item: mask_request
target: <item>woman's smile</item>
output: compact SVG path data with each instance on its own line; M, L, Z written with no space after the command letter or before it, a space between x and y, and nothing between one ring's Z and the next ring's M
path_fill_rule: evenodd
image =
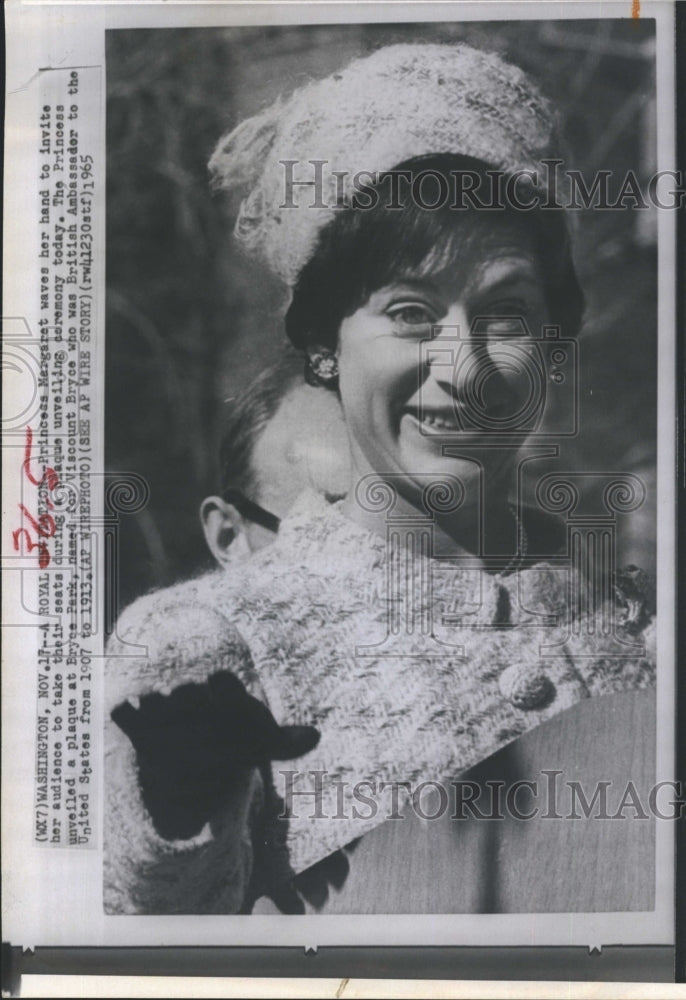
M420 426L422 433L441 435L447 432L455 432L460 430L460 425L454 408L436 410L432 410L426 407L420 407L408 406L403 412L403 418L408 417Z
M516 428L517 415L525 411L532 389L523 359L532 334L548 319L544 291L529 230L520 219L486 219L464 260L436 274L410 274L372 293L365 303L341 323L338 348L340 393L351 440L354 476L359 477L372 471L411 483L431 477L455 476L472 494L480 472L478 448L491 442L499 430ZM513 441L508 461L500 454L498 476L508 481L516 460L517 448L527 436L523 432L518 442ZM478 450L457 455L460 445Z

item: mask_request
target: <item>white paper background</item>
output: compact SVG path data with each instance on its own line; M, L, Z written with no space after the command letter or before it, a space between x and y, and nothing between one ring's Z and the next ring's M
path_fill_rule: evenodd
M33 846L31 836L34 759L32 739L34 711L33 688L23 678L33 675L34 644L30 628L10 628L3 635L3 831L4 935L14 946L255 944L304 946L335 944L527 945L668 944L673 939L673 827L658 822L658 903L655 913L412 916L216 917L104 917L101 902L101 858L98 851L47 851ZM36 212L36 91L38 67L104 66L104 29L121 27L310 23L365 20L410 20L625 17L630 13L630 3L502 4L358 4L230 4L189 5L15 4L7 6L8 41L7 70L4 314L11 317L30 316L35 306L35 259L31 238ZM660 622L658 707L659 723L658 778L672 778L673 714L674 499L672 477L674 454L674 213L660 212L659 376L660 380L658 567ZM643 15L657 18L658 62L658 169L671 169L674 159L673 110L674 86L672 5L667 2L643 3ZM15 503L17 456L4 449L3 513ZM14 597L9 573L2 602L9 607ZM103 102L99 167L104 168L104 106ZM10 525L3 526L3 552L11 548ZM104 259L96 262L104 288ZM100 312L98 336L105 336Z

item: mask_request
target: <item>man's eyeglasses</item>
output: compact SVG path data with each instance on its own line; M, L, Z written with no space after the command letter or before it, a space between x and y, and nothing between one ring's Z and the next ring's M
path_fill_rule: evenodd
M235 507L241 515L273 533L277 533L280 525L280 518L266 510L255 502L247 498L241 491L234 489L228 489L222 495L223 499Z

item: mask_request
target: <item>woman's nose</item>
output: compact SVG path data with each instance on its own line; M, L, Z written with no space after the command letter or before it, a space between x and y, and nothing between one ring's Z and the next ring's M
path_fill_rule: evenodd
M463 310L453 309L443 320L428 348L427 359L431 376L444 393L451 396L464 429L508 430L531 394L531 380L516 345L489 342L489 338L470 329L468 317Z
M478 348L470 338L468 315L464 309L457 305L452 307L435 328L431 344L427 346L427 358L432 376L449 394L458 396L469 390L472 385L478 365Z

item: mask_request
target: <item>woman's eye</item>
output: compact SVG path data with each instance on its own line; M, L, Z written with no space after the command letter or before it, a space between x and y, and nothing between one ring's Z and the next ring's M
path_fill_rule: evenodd
M493 336L506 336L511 337L528 335L528 328L522 316L513 317L493 317L488 319L484 332Z
M472 332L478 335L499 338L510 337L531 337L531 331L530 324L531 320L529 308L525 302L520 303L499 303L489 308L489 313L475 318L472 325Z
M437 322L436 314L426 306L419 304L407 304L395 306L387 310L387 314L400 332L406 332L411 334L419 332L425 336L430 336L431 326Z

